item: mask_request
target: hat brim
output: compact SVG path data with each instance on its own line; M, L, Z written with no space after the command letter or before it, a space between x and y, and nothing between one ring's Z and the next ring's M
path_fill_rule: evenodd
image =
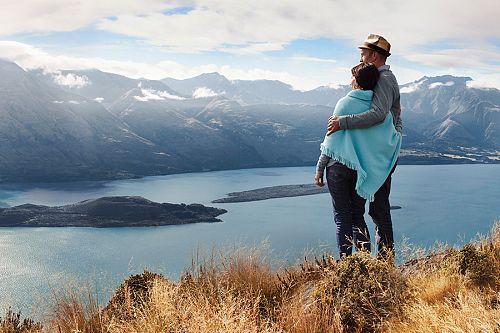
M375 51L383 55L387 56L387 57L391 55L391 53L387 51L382 48L375 45L374 44L364 43L363 45L359 46L358 47L358 48L363 49L367 49Z

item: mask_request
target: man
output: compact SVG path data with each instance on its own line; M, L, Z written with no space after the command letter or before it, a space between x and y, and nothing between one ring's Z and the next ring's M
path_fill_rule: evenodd
M382 123L385 119L389 111L392 113L394 125L398 132L402 133L402 127L399 86L395 77L390 69L390 66L385 63L388 56L390 56L390 44L384 37L374 34L370 34L361 46L359 46L361 57L360 61L364 63L372 63L377 67L380 73L380 78L374 90L374 94L370 110L359 114L338 117L334 116L330 117L327 129L328 129L327 136L339 130L345 130L370 127ZM389 198L391 183L391 177L393 169L384 183L375 194L375 200L369 204L369 214L372 218L376 226L378 253L379 256L385 257L394 255L394 246L392 222L390 210Z

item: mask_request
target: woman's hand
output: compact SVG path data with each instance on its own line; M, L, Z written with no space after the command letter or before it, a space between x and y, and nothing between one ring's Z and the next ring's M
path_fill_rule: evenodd
M324 186L323 175L322 173L316 173L314 180L315 180L315 185L320 186L318 187L322 187Z

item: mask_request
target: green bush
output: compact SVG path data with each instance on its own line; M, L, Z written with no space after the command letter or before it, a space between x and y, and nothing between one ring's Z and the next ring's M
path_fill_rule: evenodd
M481 287L489 286L498 289L500 276L498 264L491 255L482 250L480 250L471 244L466 244L458 253L456 259L456 266L459 274L464 276L468 279L475 285Z
M410 294L406 279L388 262L372 258L369 254L359 252L345 258L332 268L328 270L316 289L315 294L323 315L331 317L335 316L339 317L345 332L372 332L378 329L388 317L401 311L404 304L408 301Z

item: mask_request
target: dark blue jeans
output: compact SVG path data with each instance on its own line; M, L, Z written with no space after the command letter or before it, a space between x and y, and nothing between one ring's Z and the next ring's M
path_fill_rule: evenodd
M390 208L389 195L390 195L392 175L397 165L395 165L382 186L376 191L374 201L369 204L369 213L376 227L376 239L379 257L388 258L394 258L394 248L393 229Z
M364 218L366 200L359 196L355 190L355 186L357 179L357 172L338 162L327 168L327 184L332 198L334 218L336 225L336 229L337 241L340 257L351 255L353 244L358 250L363 249L369 251L371 250L370 243L370 236Z

